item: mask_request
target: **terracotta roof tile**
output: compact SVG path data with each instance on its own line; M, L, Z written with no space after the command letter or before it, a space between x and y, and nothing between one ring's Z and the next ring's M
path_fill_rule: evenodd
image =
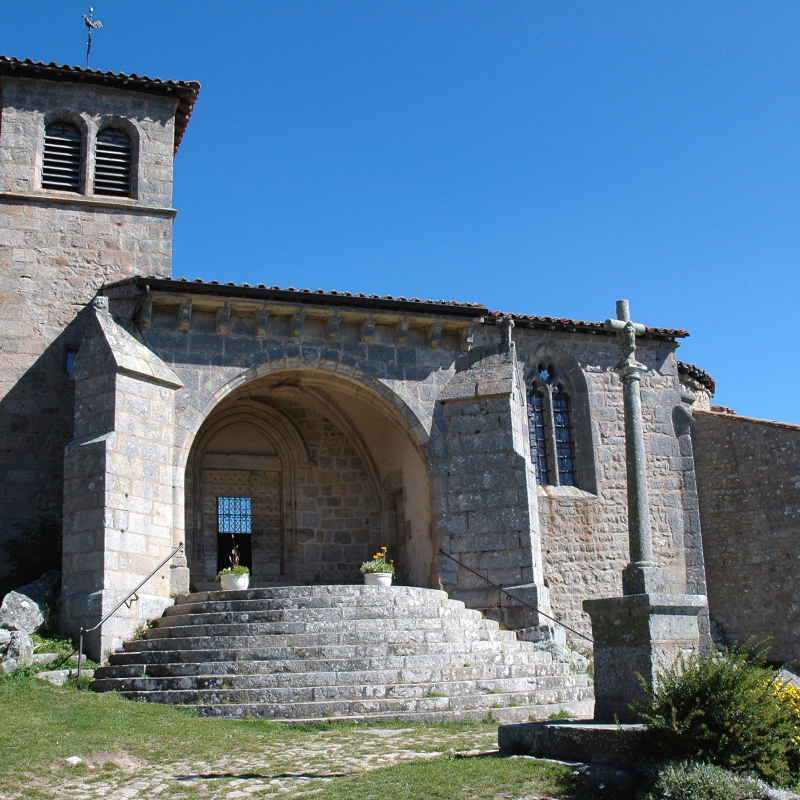
M716 390L716 384L713 378L705 371L691 364L679 360L677 364L679 373L685 374L696 380L708 388L713 396Z
M417 311L423 313L453 314L458 316L481 317L498 321L504 317L510 317L524 326L539 329L574 331L611 335L602 322L591 322L561 318L491 312L483 304L441 300L420 299L412 297L356 293L329 290L273 286L269 287L262 283L252 286L248 283L238 284L229 281L223 286L216 280L206 281L199 278L160 279L144 277L137 277L118 282L109 286L134 283L142 287L150 286L154 291L225 294L271 299L287 302L309 302L328 305L356 305L363 308L377 308L396 311ZM684 330L647 327L645 338L672 340L689 336ZM315 295L312 300L308 295Z

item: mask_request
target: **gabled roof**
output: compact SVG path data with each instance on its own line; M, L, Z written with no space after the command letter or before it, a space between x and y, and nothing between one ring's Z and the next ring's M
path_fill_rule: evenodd
M0 75L56 81L62 81L104 86L175 98L179 101L176 110L174 152L177 152L200 90L200 84L195 81L173 81L130 74L107 72L65 65L59 65L54 62L47 64L27 59L23 61L12 57L0 56Z
M274 286L227 283L221 284L217 281L204 281L199 278L190 281L184 277L176 280L144 277L134 277L110 284L104 288L133 284L143 287L148 286L151 290L170 293L197 294L237 297L332 306L350 306L400 312L413 312L475 318L480 317L487 321L499 322L503 317L511 317L519 326L544 330L555 330L610 335L617 335L612 331L607 330L602 322L593 322L491 311L484 304L453 301L372 295L359 293L289 288ZM689 333L684 330L647 327L643 338L667 340L689 337Z

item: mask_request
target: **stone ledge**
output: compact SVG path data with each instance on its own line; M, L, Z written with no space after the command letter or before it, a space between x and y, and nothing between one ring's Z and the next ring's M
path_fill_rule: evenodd
M47 205L71 205L85 207L109 209L134 213L174 217L179 213L173 208L146 206L132 199L115 200L111 198L105 198L101 199L95 196L63 194L11 192L0 192L0 201L31 203L41 203Z
M591 612L615 609L624 610L652 610L658 613L679 613L683 610L691 612L696 612L707 607L708 601L706 595L670 594L654 594L638 594L588 600L584 601L583 606L585 612L591 614Z
M588 762L626 770L635 770L641 759L635 754L646 734L647 726L636 724L618 725L576 721L572 722L545 722L501 725L498 730L498 745L502 755L528 755L565 761Z

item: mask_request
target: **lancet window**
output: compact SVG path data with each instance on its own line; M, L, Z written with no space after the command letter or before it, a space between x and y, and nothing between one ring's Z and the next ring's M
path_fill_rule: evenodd
M574 438L572 425L570 396L563 383L558 380L556 368L552 363L542 362L538 366L527 396L528 414L531 455L536 474L537 482L542 485L576 486Z

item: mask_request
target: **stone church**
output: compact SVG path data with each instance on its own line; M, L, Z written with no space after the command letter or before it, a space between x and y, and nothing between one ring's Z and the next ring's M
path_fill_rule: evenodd
M173 163L199 93L199 84L1 58L0 73L0 541L47 514L63 526L62 626L69 634L94 625L181 543L186 545L90 643L94 656L105 656L184 592L214 590L216 572L227 564L232 534L257 587L360 584L359 564L385 545L398 567L398 584L437 589L532 639L549 635L556 621L575 634L592 634L583 600L620 595L621 570L628 561L625 447L616 337L602 323L500 312L478 304L276 286L207 282L171 276ZM740 417L710 403L716 387L709 374L677 357L684 330L649 327L638 339L647 462L655 554L671 592L708 595L712 635L732 640L772 637L774 659L800 659L800 426ZM505 588L528 604L511 601L487 581Z

